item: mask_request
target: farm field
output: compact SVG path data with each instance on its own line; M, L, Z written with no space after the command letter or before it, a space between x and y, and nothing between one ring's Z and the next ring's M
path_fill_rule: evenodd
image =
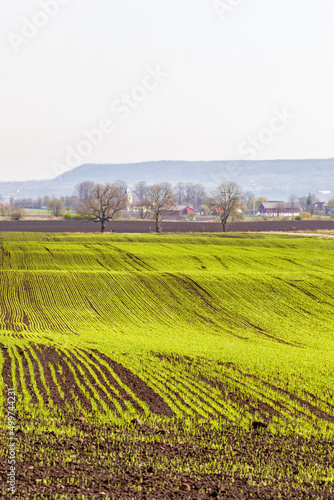
M28 233L7 232L0 246L0 332L1 436L8 435L8 388L15 392L16 456L16 496L20 498L197 499L273 499L278 498L325 499L334 497L334 252L332 239L282 235L230 233L151 235ZM5 438L0 445L0 491L4 499L7 494L8 448Z
M258 221L229 222L227 226L227 232L296 232L334 231L334 220L329 219L325 220L304 220L300 221L290 220L271 220L263 221L260 217ZM60 220L22 220L18 221L0 220L0 232L44 232L48 233L52 232L67 233L98 233L100 230L100 226L92 221ZM179 221L170 221L166 220L162 222L162 229L164 233L185 233L222 232L222 223L218 220L210 222L202 221L191 222ZM155 223L151 220L114 220L106 223L106 231L120 233L150 233L155 232Z

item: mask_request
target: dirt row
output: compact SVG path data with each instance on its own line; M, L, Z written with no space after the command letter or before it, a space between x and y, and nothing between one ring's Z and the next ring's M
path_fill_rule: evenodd
M50 220L46 221L36 220L25 220L21 221L0 221L0 232L45 232L76 233L74 232L86 233L99 232L101 226L91 221L82 221ZM329 231L334 230L334 221L321 221L317 220L307 221L264 221L260 220L255 222L246 222L228 223L227 232L291 232L306 231L310 232L317 231ZM218 222L182 222L166 221L162 223L162 230L167 233L206 232L222 232L222 225ZM154 221L147 220L143 221L131 220L124 221L111 221L106 223L106 231L118 233L146 233L155 232L155 226Z
M116 380L113 375L114 372L126 386L143 402L147 404L152 413L172 417L173 413L165 401L135 374L112 359L97 351L73 350L69 353L65 350L39 344L32 344L28 347L23 348L17 347L17 353L21 360L25 386L33 405L37 404L40 397L46 406L55 405L62 411L68 411L69 407L79 406L87 411L93 411L92 401L97 406L98 410L103 412L103 405L117 413L114 400L120 405L122 411L126 411L125 401L129 402L139 413L143 413L143 409L138 403ZM4 363L2 377L5 383L9 387L13 386L12 375L12 349L0 344L4 358ZM16 368L16 378L19 392L22 393L21 380L17 358L14 356ZM34 373L33 378L30 372L29 362ZM41 379L45 379L46 387ZM37 392L34 387L36 382Z
M168 417L175 417L174 412L163 398L141 378L123 365L96 350L74 349L70 351L41 344L32 344L14 349L0 344L4 360L3 370L1 375L7 387L13 387L12 366L15 359L15 376L19 394L26 393L34 406L43 405L57 408L61 411L69 412L69 408L77 407L78 412L86 411L91 412L96 408L103 414L108 408L116 414L127 411L128 402L139 415L144 414L143 406L139 404L138 400L148 407L151 413ZM312 423L314 416L329 423L334 422L331 405L325 405L323 401L319 409L314 395L310 395L311 401L299 397L254 375L244 373L237 367L232 367L228 372L220 373L213 368L212 377L205 376L199 360L166 356L155 353L151 353L165 362L159 369L161 374L166 380L166 387L176 407L189 407L194 418L200 417L194 406L190 406L183 396L183 391L175 392L171 386L182 387L193 402L201 401L212 418L228 420L218 399L226 400L240 408L244 408L255 417L259 414L267 426L274 415L278 416L281 411L300 415ZM211 387L219 391L221 396L217 399L218 408L211 405L211 400L206 397L210 392ZM287 405L274 396L261 394L264 385L285 398ZM256 381L255 393L250 390L246 381L249 376ZM243 380L237 381L234 375L234 370L243 375ZM155 378L155 374L143 367L146 376ZM178 369L186 367L187 374L180 377ZM203 392L196 384L197 380L206 386ZM23 390L21 379L22 374L25 390ZM20 374L19 361L23 370ZM295 408L294 402L298 404L300 408Z

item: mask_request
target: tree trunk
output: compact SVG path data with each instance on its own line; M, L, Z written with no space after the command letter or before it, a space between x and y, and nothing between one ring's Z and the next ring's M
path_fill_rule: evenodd
M160 233L161 231L161 222L159 218L159 215L157 215L156 218L156 233Z
M221 219L223 227L223 232L226 232L227 218L223 218Z
M105 219L101 219L101 233L104 233L105 231L105 224L106 220Z

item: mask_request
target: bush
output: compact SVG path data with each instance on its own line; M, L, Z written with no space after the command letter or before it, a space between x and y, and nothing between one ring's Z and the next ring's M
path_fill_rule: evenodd
M66 213L64 216L64 219L69 220L89 220L90 218L90 216L89 215L75 214Z
M299 215L295 217L295 220L297 220L301 221L302 220L302 216L300 215Z
M23 218L24 214L24 210L22 206L20 205L16 205L10 208L10 216L11 220L13 220L17 221Z
M234 214L232 218L232 221L242 221L246 218L245 217L243 212L239 212L235 214Z
M312 218L312 214L308 212L302 212L300 215L302 219L302 220L307 219L308 219Z

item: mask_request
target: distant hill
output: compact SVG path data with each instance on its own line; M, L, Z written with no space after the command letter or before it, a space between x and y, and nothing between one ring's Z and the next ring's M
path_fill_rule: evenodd
M334 159L322 160L277 160L255 161L161 161L125 164L84 164L60 175L54 179L39 181L9 182L0 182L0 192L3 197L27 198L48 195L60 196L72 194L75 186L82 181L90 180L98 183L113 182L117 180L124 180L130 188L138 181L145 181L150 184L166 181L174 184L181 181L185 182L202 183L209 191L223 181L233 181L237 183L245 190L254 192L256 196L266 196L270 199L287 199L291 193L301 196L310 192L317 194L320 199L325 199L332 195L323 195L319 191L330 191L334 194Z

